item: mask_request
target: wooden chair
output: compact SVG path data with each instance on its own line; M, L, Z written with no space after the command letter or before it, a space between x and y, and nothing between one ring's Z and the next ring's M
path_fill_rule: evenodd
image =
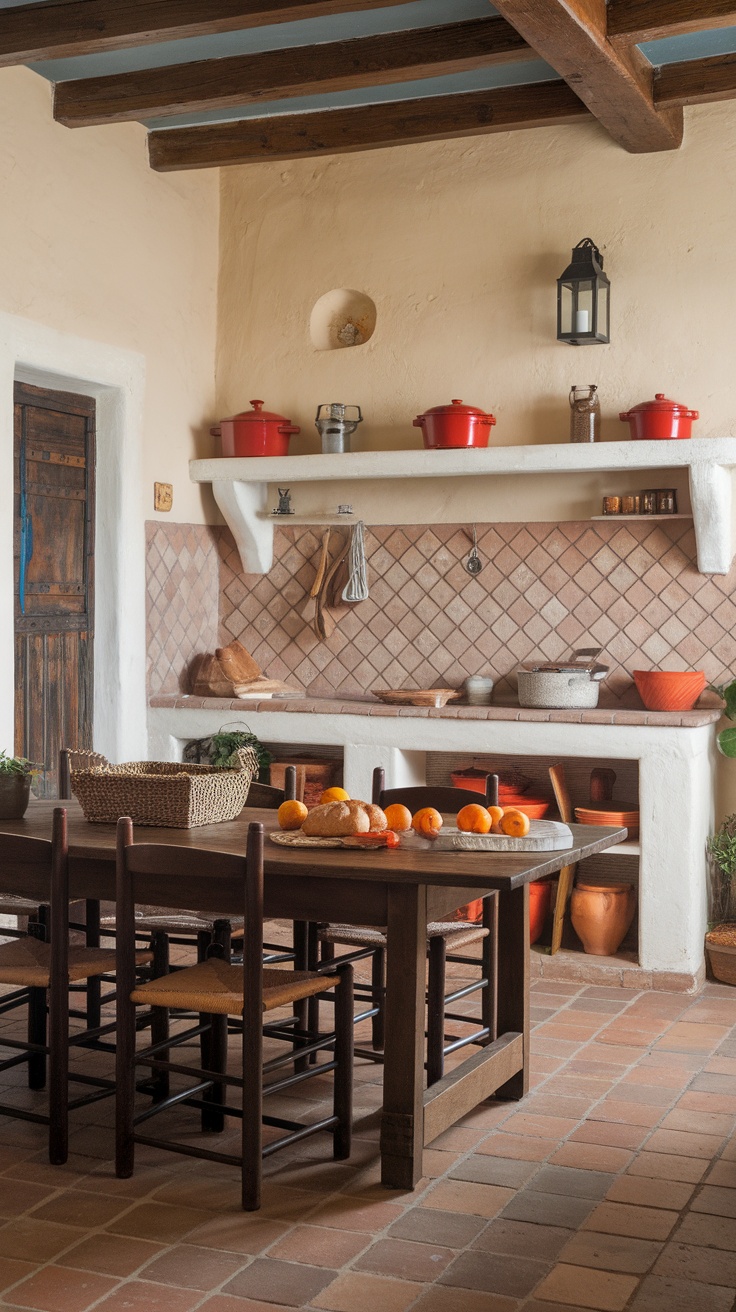
M263 826L250 824L245 857L157 844L134 844L130 819L118 821L117 876L118 1033L116 1067L116 1174L125 1179L133 1174L136 1142L239 1166L242 1180L242 1205L247 1211L259 1208L263 1156L322 1129L332 1133L334 1158L345 1159L350 1153L352 1108L353 1016L352 966L339 966L328 976L263 966ZM206 960L138 986L135 981L136 887L143 883L148 897L157 880L235 879L244 891L243 967L225 961L216 943ZM196 1145L157 1139L136 1130L141 1121L183 1102L209 1112L209 1128L220 1130L227 1115L242 1119L242 1147L238 1157ZM164 1060L160 1043L136 1054L136 1007L140 1005L200 1013L203 1023L167 1039L167 1051L206 1031L204 1068L195 1068ZM283 1038L290 1047L286 1055L263 1061L264 1015L331 989L335 989L335 1030L306 1047L294 1048L292 1033L275 1019L264 1027L271 1037ZM263 1115L263 1076L277 1075L264 1092L276 1093L326 1071L335 1071L333 1113L310 1126ZM191 1086L135 1114L135 1071L138 1064L157 1070L163 1068L194 1081ZM243 1028L242 1074L227 1074L227 1019L241 1016ZM329 1061L279 1076L281 1069L295 1064L296 1052L306 1058L329 1048ZM287 1130L278 1140L262 1145L262 1123ZM242 1088L242 1106L230 1107L224 1101L226 1085Z
M69 984L116 971L115 951L69 945L69 900L67 818L65 808L56 808L53 813L51 841L0 833L0 864L11 861L15 867L22 866L29 881L43 883L50 891L49 937L44 924L31 921L28 933L0 946L0 984L11 985L25 993L28 1009L28 1036L26 1042L0 1035L0 1046L15 1050L15 1055L0 1062L0 1073L24 1062L28 1064L30 1088L38 1090L45 1088L48 1058L49 1110L46 1114L0 1102L0 1114L49 1126L49 1158L52 1164L64 1164L68 1155L68 1112L114 1092L114 1082L80 1074L69 1074L69 1051L71 1045L95 1046L101 1035L114 1030L114 1022L69 1035ZM93 1092L73 1100L69 1100L69 1079L93 1086ZM134 952L133 971L150 959L150 954ZM48 1036L47 1031L47 991L48 995Z
M498 920L497 895L492 893L483 898L483 919L481 924L464 921L434 922L427 926L428 954L427 1082L429 1086L443 1077L445 1056L470 1044L486 1044L496 1038L497 986L496 977ZM318 929L322 961L333 961L336 943L355 949L337 960L353 962L366 957L372 957L370 986L356 985L356 990L368 992L371 1007L356 1017L356 1021L372 1016L372 1041L374 1052L359 1050L359 1054L375 1059L375 1051L383 1047L384 1035L383 1006L386 936L381 930L347 925L327 925ZM468 789L426 786L386 789L384 770L377 766L373 773L372 801L383 809L394 803L404 804L413 812L430 805L441 812L456 813L468 803L498 804L498 776L487 776L485 796ZM483 943L480 980L446 993L447 963L478 966L477 958L458 954L460 949L481 939ZM481 991L481 1027L460 1038L445 1035L445 1021L468 1022L468 1016L448 1010L455 1002ZM316 1001L312 1006L309 1028L317 1028Z

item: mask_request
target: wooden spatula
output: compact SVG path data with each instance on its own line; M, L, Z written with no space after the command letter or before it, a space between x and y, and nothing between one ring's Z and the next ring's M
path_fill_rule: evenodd
M349 542L348 538L342 538L338 551L324 577L317 600L317 610L313 627L318 637L323 641L329 638L335 627L335 621L327 606L331 586L334 576L346 560L349 550Z
M323 582L327 565L330 536L331 531L328 527L323 535L321 552L314 580L307 600L301 612L303 618L307 624L313 625L317 609L317 597Z

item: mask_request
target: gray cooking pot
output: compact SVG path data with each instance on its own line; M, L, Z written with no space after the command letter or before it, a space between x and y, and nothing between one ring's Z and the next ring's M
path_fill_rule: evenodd
M523 707L551 709L594 709L598 703L600 682L608 671L608 666L596 662L602 648L574 650L566 661L541 663L529 662L517 672L519 704Z

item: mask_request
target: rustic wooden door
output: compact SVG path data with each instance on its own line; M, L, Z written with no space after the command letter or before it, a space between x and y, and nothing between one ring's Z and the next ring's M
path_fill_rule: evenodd
M93 702L95 412L93 398L16 383L14 414L14 463L15 497L14 542L15 597L15 750L43 766L37 790L41 796L58 797L58 755L60 747L92 748Z

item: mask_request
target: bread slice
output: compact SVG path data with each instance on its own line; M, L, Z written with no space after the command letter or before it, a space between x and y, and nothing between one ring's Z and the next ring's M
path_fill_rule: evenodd
M234 640L225 647L217 648L215 653L225 675L235 685L248 683L262 676L262 670L244 646L238 640Z

